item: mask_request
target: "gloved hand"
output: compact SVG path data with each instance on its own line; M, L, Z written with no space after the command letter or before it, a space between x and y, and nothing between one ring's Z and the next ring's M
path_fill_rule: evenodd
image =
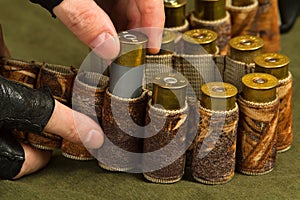
M103 132L97 123L87 116L71 109L55 100L48 89L35 90L19 83L8 80L0 76L0 158L0 179L7 179L18 178L38 170L47 164L50 158L51 153L37 151L30 146L20 145L11 134L9 129L16 128L25 131L39 133L44 130L61 136L74 143L83 143L86 147L94 149L101 147L103 140ZM28 163L23 165L24 162Z
M25 155L24 150L21 145L13 136L8 129L2 128L0 128L0 179L11 179L17 175L20 171L25 159Z
M54 107L54 99L51 94L50 90L45 88L41 90L34 90L23 85L6 79L0 76L0 99L1 97L0 106L0 127L4 126L9 129L15 128L22 131L26 131L38 133L42 131L48 122L52 114Z
M55 100L51 94L50 90L46 88L39 90L35 90L19 83L8 80L0 76L0 127L3 126L9 129L15 128L19 130L24 131L39 133L44 130L50 133L56 134L74 143L83 143L89 148L100 148L103 142L103 132L99 125L87 116L71 109Z

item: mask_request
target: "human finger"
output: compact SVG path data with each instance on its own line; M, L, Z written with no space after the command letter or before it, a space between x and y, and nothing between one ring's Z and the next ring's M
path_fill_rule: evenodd
M145 30L145 34L147 35L149 39L148 44L148 49L149 53L155 54L159 52L161 44L162 38L162 34L164 26L165 18L164 9L164 5L162 0L135 0L136 5L141 15L140 20L140 27L142 28L146 28ZM129 27L132 28L139 28L137 27Z
M58 6L54 7L53 12L70 30L76 36L85 44L93 50L100 56L105 59L111 59L115 58L118 54L120 49L119 42L115 28L108 15L92 0L63 0Z
M77 143L81 143L87 147L87 148L96 149L101 147L103 143L104 138L102 129L97 123L87 116L79 112L73 110L64 105L57 101L55 101L55 107L52 115L45 128L45 131L59 135L64 138L72 142Z
M46 150L41 150L33 147L33 146L23 143L21 143L21 145L24 150L25 155L25 159L23 164L19 172L13 179L18 179L26 175L32 174L33 173L41 169L46 166L49 162L52 154L52 151Z

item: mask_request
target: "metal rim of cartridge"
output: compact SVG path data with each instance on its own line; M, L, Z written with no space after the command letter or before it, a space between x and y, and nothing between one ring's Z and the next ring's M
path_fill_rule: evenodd
M195 29L184 32L182 39L187 44L193 45L197 45L195 47L196 53L198 48L202 48L202 47L210 54L215 54L217 51L216 41L218 36L217 33L211 30L205 29Z
M254 59L255 67L255 72L259 72L266 73L270 74L276 77L277 79L282 80L288 77L289 75L289 71L288 67L290 62L290 59L285 55L277 53L264 53L264 54L256 56Z
M159 54L163 55L164 54L170 54L174 53L175 49L175 42L176 34L174 33L175 32L170 30L164 29L162 39L161 49Z
M238 92L237 88L233 85L229 83L223 82L208 82L210 83L203 84L201 87L202 94L200 102L203 107L207 109L219 111L226 111L234 109L236 105L236 96Z
M148 39L146 35L140 32L133 30L123 31L118 34L120 43L120 52L118 57L114 60L110 66L109 71L110 73L109 90L114 95L125 98L135 98L139 97L142 93L142 80L145 61L146 51L146 46Z
M194 13L196 18L203 20L212 21L218 20L222 19L226 17L226 0L195 0L195 11Z
M186 99L186 88L188 84L188 82L184 76L179 73L174 73L170 72L172 73L163 73L158 75L154 77L153 82L152 102L150 103L153 105L161 105L164 109L169 110L176 110L181 108L184 107Z
M233 38L229 41L230 49L230 59L231 57L234 61L235 60L247 63L253 63L253 58L261 54L262 49L264 45L264 43L263 39L259 37L246 35L247 36L238 36Z
M165 23L165 27L169 28L174 27L184 26L186 18L185 15L185 9L187 1L185 0L164 0L165 15L166 15Z
M244 99L251 102L262 103L266 103L274 101L276 98L276 90L278 83L278 79L274 76L269 74L263 73L251 73L243 76L242 79L243 88L241 94Z
M119 56L113 62L121 66L134 67L139 66L145 63L146 45L148 41L148 37L144 34L140 32L132 30L127 30L129 31L124 31L119 33L118 35L120 43L120 51Z

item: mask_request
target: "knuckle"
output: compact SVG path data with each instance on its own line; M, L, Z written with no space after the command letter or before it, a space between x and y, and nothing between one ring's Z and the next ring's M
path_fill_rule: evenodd
M96 17L95 13L93 11L87 10L85 10L74 14L73 15L71 19L72 26L75 27L81 28L85 27L89 25L92 25Z
M78 131L77 130L75 126L76 125L71 125L73 126L70 126L67 134L68 140L69 140L75 143L79 143L81 142Z

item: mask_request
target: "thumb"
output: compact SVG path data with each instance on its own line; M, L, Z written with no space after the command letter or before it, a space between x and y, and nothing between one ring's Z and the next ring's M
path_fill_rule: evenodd
M115 28L108 15L92 0L63 0L58 6L54 7L53 12L70 31L80 40L94 51L101 57L105 59L113 59L118 55L120 47L119 42Z
M66 106L59 102L55 100L55 105L53 113L44 130L48 132L56 134L74 143L81 144L88 148L95 149L99 148L102 146L104 139L104 135L102 130L100 126L93 120L89 117Z

